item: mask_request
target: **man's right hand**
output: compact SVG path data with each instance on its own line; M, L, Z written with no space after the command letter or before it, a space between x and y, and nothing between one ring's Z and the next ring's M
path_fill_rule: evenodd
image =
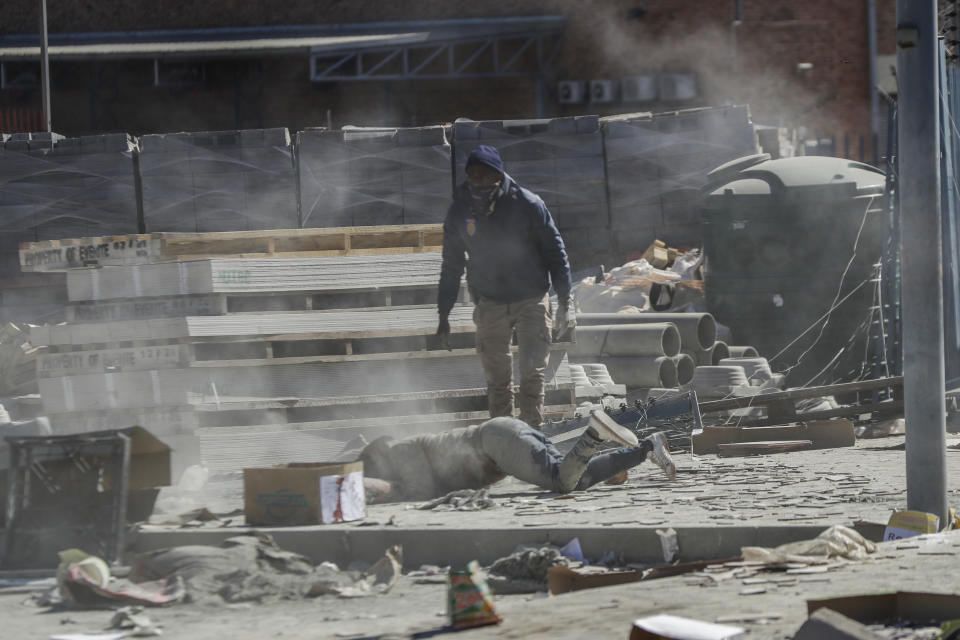
M448 315L441 315L439 321L436 334L440 339L441 343L448 351L452 350L449 344L449 337L451 330L448 318Z

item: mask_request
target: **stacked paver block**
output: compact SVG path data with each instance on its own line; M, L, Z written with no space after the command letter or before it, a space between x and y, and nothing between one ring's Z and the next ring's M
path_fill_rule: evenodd
M294 228L298 227L293 148L286 128L146 135L140 138L139 172L141 177L144 226L146 232L163 231L196 232Z
M757 153L757 141L747 106L732 107L695 109L655 114L632 114L601 118L606 156L606 171L610 202L611 229L622 253L640 252L656 238L675 245L699 245L699 190L707 181L707 173L729 160Z
M32 275L20 276L18 243L74 237L136 233L138 217L134 153L136 148L130 137L125 133L66 138L55 133L16 133L5 138L0 153L0 270L4 283L0 288L0 320L34 322L54 319L65 299L63 278Z
M597 116L578 116L551 119L486 121L459 120L454 124L455 170L457 183L464 181L464 165L470 153L479 145L491 145L498 149L504 162L506 172L522 186L534 192L543 199L562 233L573 265L582 267L597 263L590 257L608 243L608 211L603 158L603 142Z
M385 129L349 128L339 131L311 129L297 133L297 162L300 194L300 223L302 228L429 223L442 222L450 201L451 179L449 127L432 127Z

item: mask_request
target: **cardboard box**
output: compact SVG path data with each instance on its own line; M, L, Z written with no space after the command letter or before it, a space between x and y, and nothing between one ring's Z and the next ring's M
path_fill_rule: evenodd
M844 597L807 600L808 615L823 607L826 607L864 624L878 623L890 620L916 621L940 623L960 618L960 596L953 594L891 591L880 593L859 595Z
M365 518L365 499L363 487L363 463L359 461L348 463L297 463L268 468L244 468L244 512L248 525L282 526L311 525L359 520Z
M692 453L699 455L721 452L719 444L796 440L811 440L810 448L817 449L855 446L856 440L852 421L844 419L809 421L795 425L766 427L723 427L705 426L701 432L691 435Z

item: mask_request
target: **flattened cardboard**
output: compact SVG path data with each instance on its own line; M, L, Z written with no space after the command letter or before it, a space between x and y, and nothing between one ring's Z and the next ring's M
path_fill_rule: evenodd
M244 468L244 511L247 525L284 526L314 525L323 523L322 510L321 478L325 476L347 476L353 472L363 472L363 462L357 461L349 463L317 463L284 465L270 468Z

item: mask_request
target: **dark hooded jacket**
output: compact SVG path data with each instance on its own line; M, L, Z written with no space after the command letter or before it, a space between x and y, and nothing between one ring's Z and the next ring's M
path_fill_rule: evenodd
M477 294L501 303L509 303L541 296L549 290L551 282L561 300L569 297L571 286L570 269L564 243L549 211L540 197L519 185L505 173L492 213L476 212L471 206L471 198L466 182L458 187L444 223L443 255L438 297L438 310L442 315L449 313L455 303L465 267L468 285Z

